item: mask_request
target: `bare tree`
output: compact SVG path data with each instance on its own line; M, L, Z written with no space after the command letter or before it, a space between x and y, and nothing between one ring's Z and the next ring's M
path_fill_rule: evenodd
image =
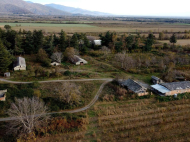
M66 49L64 53L64 57L68 59L66 60L72 60L70 59L74 58L75 53L75 49L73 47L70 47L66 48Z
M56 89L57 91L57 96L58 94L57 98L62 101L68 103L72 105L73 104L79 104L80 102L80 94L81 94L79 90L79 88L76 84L72 83L64 82L60 87Z
M44 103L37 98L38 97L28 98L24 97L26 98L20 99L15 98L15 103L12 103L10 108L7 113L10 117L16 118L16 120L10 121L8 127L9 131L7 132L20 135L24 134L28 134L34 131L35 128L40 126L46 122L49 118L49 117L47 114L46 116L47 108Z
M111 51L108 47L104 46L101 47L103 48L99 49L105 54L111 53Z
M60 52L56 52L52 54L51 58L52 60L57 62L60 63L61 63L61 61L63 58L63 54Z

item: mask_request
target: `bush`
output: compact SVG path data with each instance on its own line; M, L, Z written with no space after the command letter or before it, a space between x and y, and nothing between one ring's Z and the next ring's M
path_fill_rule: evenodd
M65 76L69 76L73 73L69 71L65 71L64 74Z

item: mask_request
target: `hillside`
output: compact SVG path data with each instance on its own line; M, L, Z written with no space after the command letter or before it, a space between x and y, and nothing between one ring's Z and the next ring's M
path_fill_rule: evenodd
M95 11L91 11L78 8L75 8L62 5L54 4L47 4L45 5L59 10L68 12L74 14L90 15L96 16L100 16L101 14L101 16L106 15L104 16L113 15L111 14L106 13Z
M0 3L1 7L0 5L0 13L5 13L22 14L27 14L31 13L39 15L70 15L70 13L59 10L49 7L39 4L35 3L29 3L22 0L1 0Z
M33 13L28 10L23 8L20 8L20 7L10 4L2 4L4 5L0 5L0 13L7 13L22 14L31 14Z

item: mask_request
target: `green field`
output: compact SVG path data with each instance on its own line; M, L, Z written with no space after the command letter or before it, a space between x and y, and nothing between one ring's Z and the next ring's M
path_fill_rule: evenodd
M42 23L0 23L0 26L9 25L12 27L87 27L85 28L90 27L94 27L96 26L92 26L87 24L56 24Z

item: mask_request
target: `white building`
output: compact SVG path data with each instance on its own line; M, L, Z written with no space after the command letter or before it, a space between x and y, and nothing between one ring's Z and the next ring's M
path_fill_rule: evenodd
M10 72L6 72L5 74L4 72L4 77L10 77Z
M74 55L74 56L71 60L71 62L75 64L76 65L82 65L87 64L89 63L85 60L76 55Z
M53 66L57 66L62 65L60 63L56 62L52 62L51 65Z
M19 57L16 58L18 59L14 62L13 67L14 71L22 70L26 70L26 65L25 58Z
M0 90L0 101L5 101L6 99L6 94L7 90Z
M94 45L101 46L103 44L101 42L103 41L99 40L94 40L93 43Z

